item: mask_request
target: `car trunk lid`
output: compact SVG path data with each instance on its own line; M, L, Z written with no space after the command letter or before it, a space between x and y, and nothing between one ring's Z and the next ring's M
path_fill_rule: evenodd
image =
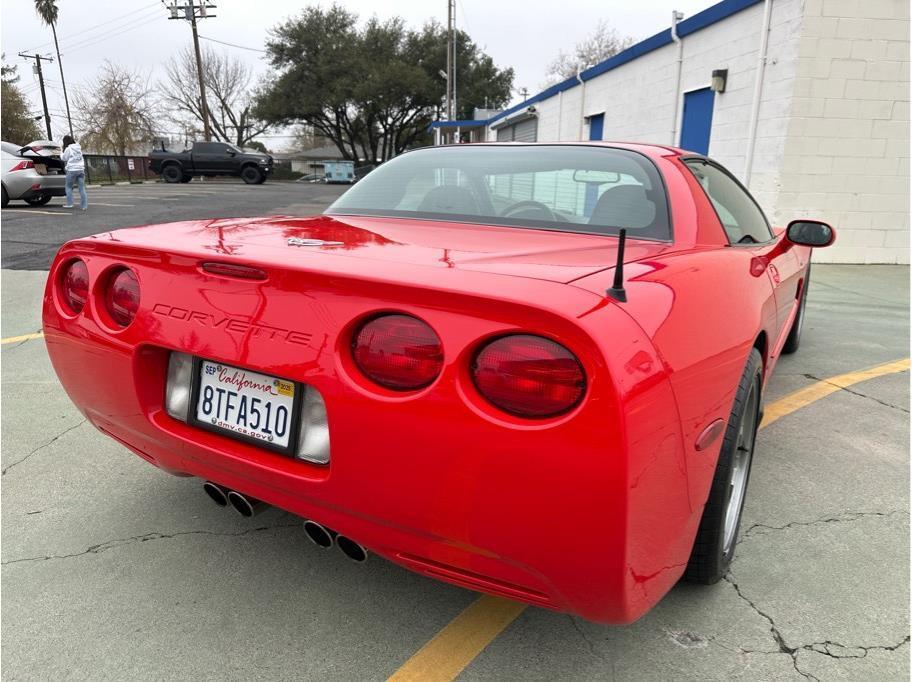
M345 259L348 269L358 271L380 267L404 277L414 267L505 275L567 283L616 265L618 238L611 236L522 228L485 226L459 223L380 217L317 216L306 218L276 216L264 218L198 221L133 229L115 232L118 241L146 246L160 246L163 250L184 249L216 259L220 256L293 268L314 266L315 259ZM674 249L672 243L627 239L625 263L658 256Z

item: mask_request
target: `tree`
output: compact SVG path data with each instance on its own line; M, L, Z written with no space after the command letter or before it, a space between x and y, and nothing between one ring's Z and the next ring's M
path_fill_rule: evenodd
M69 134L73 134L72 120L71 117L64 74L56 31L56 27L59 11L57 5L57 0L35 0L35 10L42 22L51 27L53 35L54 42L64 98L68 122Z
M561 51L555 59L547 67L548 84L553 84L575 76L580 72L603 61L628 48L635 42L631 36L622 36L605 21L601 19L589 37L577 44L572 53L568 54Z
M401 17L382 21L374 17L358 28L356 15L336 5L328 9L309 7L299 16L273 29L267 47L270 61L279 74L259 92L256 111L266 120L279 125L305 124L337 146L345 158L373 162L387 159L428 138L427 127L440 113L445 92L445 80L438 74L446 65L445 30L433 21L417 31L407 29ZM513 69L499 70L463 31L458 33L457 82L461 115L468 115L487 99L491 106L501 106L509 100L513 77Z
M109 153L124 155L134 152L140 147L150 144L154 136L156 108L152 98L152 91L147 78L142 73L117 66L106 60L102 67L100 76L91 84L78 90L74 98L82 126L82 140L85 145L100 153Z
M253 75L251 69L241 60L224 53L219 54L212 50L204 49L203 54L204 81L206 86L210 126L216 139L242 146L249 146L252 140L269 129L270 125L253 115L252 91L251 86ZM165 94L165 100L173 105L180 113L201 124L203 119L196 66L195 55L191 47L187 46L166 63L166 82L160 84L160 88Z
M2 92L0 92L0 135L4 141L22 145L38 138L40 133L34 117L29 114L29 107L18 85L19 77L16 73L17 67L2 63Z

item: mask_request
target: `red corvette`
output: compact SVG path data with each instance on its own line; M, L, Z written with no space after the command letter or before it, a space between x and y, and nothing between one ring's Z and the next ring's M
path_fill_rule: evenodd
M50 270L43 311L48 352L68 396L98 429L169 473L200 477L213 500L249 516L271 504L301 516L310 539L362 561L370 551L436 579L609 623L631 623L650 608L682 577L709 584L722 578L732 558L760 415L762 390L780 355L797 349L802 331L812 248L833 242L833 228L815 221L795 221L785 230L773 229L747 191L717 162L676 149L643 144L485 144L419 149L386 163L348 191L321 216L197 221L118 230L63 245Z

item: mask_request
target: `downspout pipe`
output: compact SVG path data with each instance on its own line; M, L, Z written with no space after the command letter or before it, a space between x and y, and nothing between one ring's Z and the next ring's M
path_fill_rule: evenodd
M678 22L684 18L684 14L676 10L672 14L671 39L677 46L676 71L676 82L674 92L674 98L672 128L671 135L670 146L678 146L678 129L679 111L681 96L681 89L683 62L683 41L679 36L677 30Z
M762 88L767 60L772 6L772 0L765 0L761 32L755 83L750 115L745 164L743 179L745 187L750 188L753 161L756 143L762 92Z
M577 70L576 78L581 87L581 95L580 114L579 123L578 140L583 142L583 135L585 116L585 97L586 87L585 83L581 77L581 71Z

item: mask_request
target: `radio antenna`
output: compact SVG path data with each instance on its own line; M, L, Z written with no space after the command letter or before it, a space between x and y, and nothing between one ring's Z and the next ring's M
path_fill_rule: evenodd
M614 273L614 279L612 287L606 291L607 295L620 302L627 302L626 292L623 285L624 282L623 271L626 237L627 231L625 227L619 230L619 240L616 267Z

